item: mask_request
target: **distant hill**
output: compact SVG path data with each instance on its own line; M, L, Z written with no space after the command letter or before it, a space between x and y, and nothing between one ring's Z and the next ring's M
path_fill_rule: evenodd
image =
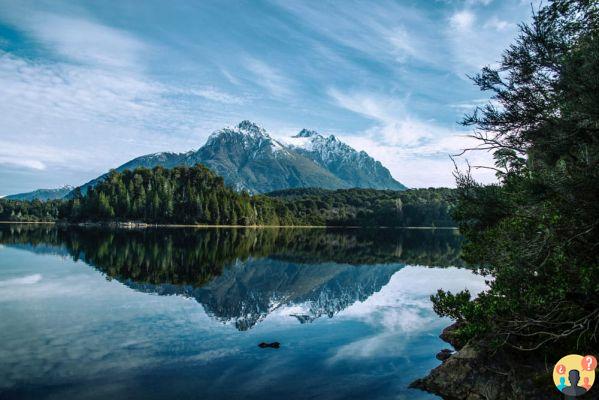
M43 201L51 200L60 199L64 197L74 189L74 187L69 185L62 186L64 187L53 189L38 189L34 191L16 194L6 196L3 198L10 200L25 200L30 201L36 199Z
M162 152L138 157L116 168L117 171L131 170L140 167L151 168L155 166L170 168L179 165L191 166L201 163L223 178L227 185L237 190L246 190L252 193L263 193L281 189L315 187L330 189L353 188L353 187L398 190L403 190L407 188L393 178L387 168L364 152L359 152L332 136L326 137L314 131L303 130L293 137L283 141L271 137L264 129L249 121L243 121L233 128L225 128L214 132L200 149L183 153ZM82 193L105 178L106 174L87 183L81 187Z

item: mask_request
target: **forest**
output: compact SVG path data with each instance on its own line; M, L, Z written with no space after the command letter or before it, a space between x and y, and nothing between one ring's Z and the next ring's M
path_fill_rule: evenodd
M37 200L31 201L0 200L0 221L30 221L106 222L125 221L166 224L240 225L244 226L263 225L364 226L431 226L446 227L455 226L450 216L452 189L419 189L403 191L360 189L327 190L323 189L293 189L275 192L264 195L250 195L245 192L236 192L226 186L221 178L199 164L193 167L176 167L172 169L157 167L150 169L141 168L122 172L111 171L105 179L83 195L77 189L71 199L42 202Z
M462 237L454 230L396 230L392 236L382 229L320 229L282 228L260 229L247 228L231 229L222 228L207 229L177 228L133 229L94 228L56 225L0 224L0 244L21 246L35 252L56 252L87 263L96 267L111 277L121 280L132 279L141 283L161 283L184 284L199 287L222 273L223 269L239 260L269 258L302 264L334 263L368 265L391 263L427 265L442 267L461 265L459 258Z
M462 124L474 128L474 136L482 148L493 152L498 184L484 185L475 181L468 170L458 173L454 216L465 239L463 256L466 262L478 266L481 273L489 277L489 289L474 299L469 292L450 293L440 290L432 299L438 315L451 317L458 322L456 333L461 340L482 346L491 344L490 357L494 360L509 351L526 358L525 365L532 359L550 366L566 353L588 354L599 349L599 133L599 4L595 1L560 0L549 3L533 15L532 23L521 25L519 38L505 51L498 68L486 67L472 79L481 90L490 92L492 101L466 116Z

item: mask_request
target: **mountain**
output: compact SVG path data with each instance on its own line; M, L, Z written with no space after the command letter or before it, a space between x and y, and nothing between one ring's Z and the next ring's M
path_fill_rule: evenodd
M284 142L271 137L264 129L249 121L243 121L233 128L224 128L211 134L205 145L196 151L190 151L186 153L157 153L138 157L116 168L119 171L141 167L151 168L158 165L170 168L179 165L191 166L201 163L224 178L225 183L237 190L246 190L253 193L263 193L282 189L312 187L335 189L356 187L367 188L403 190L405 186L393 179L388 170L380 163L364 152L359 152L332 136L325 137L313 131L303 130L297 135ZM83 193L106 176L104 175L89 182L81 187Z
M288 144L301 154L309 158L332 173L345 182L349 183L350 187L401 190L406 190L405 186L394 179L387 168L363 151L357 151L348 145L342 142L332 135L326 137L315 131L304 129L288 140Z
M325 316L329 318L358 301L364 301L387 284L394 273L403 268L403 264L358 265L330 263L300 264L265 258L257 260L251 259L244 262L237 262L225 269L222 274L201 287L186 285L140 283L133 280L125 280L124 284L137 291L162 295L180 295L194 299L201 304L209 315L222 322L232 324L239 330L244 331L252 328L274 311L288 308L301 309L301 315L289 315L298 319L300 323L311 322L317 318Z
M263 129L248 121L243 121L234 129L223 129L212 134L202 148L186 157L186 164L202 163L219 175L223 177L226 183L238 190L245 189L249 191L262 193L272 191L278 188L318 187L335 188L348 188L348 184L326 169L321 167L308 158L294 151L272 137Z
M64 197L75 188L69 185L62 186L64 187L53 189L38 189L34 191L10 195L3 198L10 200L32 200L37 199L43 201L51 200L60 199Z
M147 229L117 230L55 225L0 225L0 244L42 254L54 254L82 261L100 271L109 279L118 281L135 290L162 295L180 295L195 299L215 319L235 325L240 330L250 329L274 311L285 313L304 324L320 317L330 317L358 301L363 301L386 285L393 274L406 264L445 266L460 265L461 236L454 230L408 230L232 229Z

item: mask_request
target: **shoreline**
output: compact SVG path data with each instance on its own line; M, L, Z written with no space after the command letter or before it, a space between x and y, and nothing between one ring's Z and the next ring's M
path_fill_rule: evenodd
M455 332L459 327L459 323L455 322L444 328L439 337L452 348L440 350L436 357L442 363L429 371L425 376L410 383L409 387L431 393L446 399L501 400L523 399L530 400L543 400L556 398L554 387L551 377L551 367L547 367L547 361L528 354L519 354L509 351L497 351L485 338L463 342L456 337Z
M135 223L119 222L95 223L96 222L82 223L59 222L53 221L0 221L0 224L28 224L77 226L88 227L103 227L128 228L252 228L256 229L271 228L291 228L314 229L385 229L436 230L458 230L458 227L412 226L353 226L331 225L233 225L211 224L165 224Z

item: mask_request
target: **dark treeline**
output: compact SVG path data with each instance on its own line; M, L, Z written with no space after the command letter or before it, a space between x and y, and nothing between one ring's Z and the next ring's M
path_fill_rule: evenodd
M72 221L92 221L131 220L156 223L251 225L291 225L294 221L279 202L272 201L262 196L251 196L244 192L238 193L225 186L222 178L216 175L204 166L199 164L193 167L177 167L170 169L161 168L128 170L121 173L111 170L107 178L89 190L84 197L77 193L63 209L63 218Z
M60 219L65 202L61 200L42 201L35 199L30 201L14 200L4 199L0 198L0 221L30 222L53 221Z
M165 283L201 286L222 273L223 269L237 261L267 257L302 264L338 263L355 265L392 263L415 264L431 266L452 266L459 265L461 237L455 230L430 230L312 229L274 228L257 229L253 228L225 229L157 228L132 230L90 227L69 227L57 225L18 225L6 224L0 226L0 244L22 247L35 252L69 255L74 261L81 260L99 269L109 277L123 281L131 280L140 283L160 284Z
M451 201L452 189L442 188L416 189L401 191L366 189L349 189L331 190L310 188L308 189L291 189L272 192L267 195L272 198L284 200L290 214L311 225L354 226L455 226L451 216Z
M450 217L452 189L422 189L403 191L395 191L364 189L331 190L317 189L297 189L274 192L266 195L251 195L234 191L224 185L223 179L199 164L193 167L182 167L127 170L121 173L114 171L84 195L76 190L71 199L42 202L35 200L30 202L24 201L0 200L0 221L50 221L95 222L130 221L165 224L251 225L383 226L454 226Z
M114 279L137 291L162 295L181 295L197 300L209 315L220 321L233 322L240 331L249 329L271 312L273 297L283 299L290 304L311 304L306 314L301 316L310 320L326 315L330 317L357 301L363 301L387 283L392 275L407 264L422 264L430 266L450 266L459 263L461 236L454 230L354 229L335 228L321 229L289 228L167 228L125 229L58 225L0 224L0 244L40 254L52 254L83 261L98 270L108 279Z

